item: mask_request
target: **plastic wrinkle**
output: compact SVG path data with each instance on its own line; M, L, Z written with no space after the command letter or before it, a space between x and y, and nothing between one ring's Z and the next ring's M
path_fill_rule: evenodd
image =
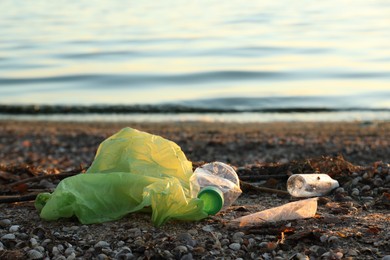
M82 224L98 223L120 219L127 214L142 210L146 207L151 207L153 225L160 226L170 219L189 220L199 220L208 216L203 210L203 202L191 196L189 180L192 175L192 163L186 157L178 145L164 138L129 128L125 128L103 141L99 147L93 163L86 173L63 179L52 194L44 193L39 194L35 202L36 207L40 213L41 218L48 220L54 220L76 216Z

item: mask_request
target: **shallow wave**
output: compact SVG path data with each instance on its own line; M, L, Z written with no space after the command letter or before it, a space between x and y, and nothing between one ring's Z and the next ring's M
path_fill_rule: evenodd
M181 84L190 82L191 84L198 83L221 81L261 79L275 79L281 77L288 77L289 73L260 71L215 71L213 72L206 72L182 74L172 74L168 75L148 74L142 75L138 74L105 74L91 74L67 75L48 77L24 78L0 78L0 85L20 85L27 84L65 82L79 82L90 81L96 83L95 87L100 86L107 87L107 83L115 83L115 86L131 86L131 84L150 84L173 83L179 83Z

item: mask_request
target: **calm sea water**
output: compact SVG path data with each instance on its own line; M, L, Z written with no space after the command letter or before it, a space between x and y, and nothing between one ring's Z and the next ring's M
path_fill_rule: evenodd
M200 108L236 109L245 112L249 121L289 119L360 120L371 119L390 120L390 2L386 0L369 1L365 0L293 1L228 1L214 0L189 2L176 0L158 1L97 1L1 0L0 6L0 105L101 105L170 104ZM327 110L318 112L283 113L297 108ZM227 117L228 112L213 116L220 118ZM138 114L139 120L151 117ZM235 114L232 118L244 118L244 114L240 115ZM1 119L16 117L2 114ZM99 120L107 116L98 115ZM195 115L201 118L205 115Z

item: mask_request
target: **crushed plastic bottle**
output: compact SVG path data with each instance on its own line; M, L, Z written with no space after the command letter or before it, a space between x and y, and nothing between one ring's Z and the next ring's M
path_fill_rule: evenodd
M290 176L287 182L287 189L290 194L295 197L310 197L321 196L325 195L335 188L339 187L339 184L337 180L332 179L329 175L325 174L295 174Z
M192 197L197 197L202 200L203 200L204 204L203 210L210 215L214 215L221 210L223 210L232 205L235 200L239 197L242 192L240 188L239 179L233 168L228 165L221 162L215 162L206 164L195 169L194 173L190 178L190 191Z

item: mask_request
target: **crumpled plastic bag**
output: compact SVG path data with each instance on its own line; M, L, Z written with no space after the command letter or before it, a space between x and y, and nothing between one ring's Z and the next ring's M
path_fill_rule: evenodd
M67 178L61 181L53 193L40 193L35 202L35 206L40 212L41 218L47 220L56 220L63 217L67 218L75 215L82 224L98 223L120 219L129 213L139 211L151 211L153 224L159 227L169 219L188 220L199 220L208 216L203 210L203 201L191 197L189 179L192 174L192 164L186 157L178 145L173 142L159 136L153 135L130 128L125 128L102 142L98 149L96 156L91 166L85 174L81 174Z
M284 220L290 220L306 218L310 218L315 216L317 209L317 204L318 198L312 198L303 200L292 202L276 207L268 209L255 213L232 220L230 224L233 226L238 226L242 227L246 226L250 226L265 222L274 222Z

